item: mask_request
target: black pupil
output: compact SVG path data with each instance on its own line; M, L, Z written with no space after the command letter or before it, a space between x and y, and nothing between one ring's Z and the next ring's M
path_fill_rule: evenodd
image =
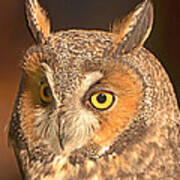
M102 104L106 102L106 98L107 99L105 94L101 93L101 94L97 96L97 101Z
M47 97L51 96L51 91L49 87L48 86L44 88L44 96Z

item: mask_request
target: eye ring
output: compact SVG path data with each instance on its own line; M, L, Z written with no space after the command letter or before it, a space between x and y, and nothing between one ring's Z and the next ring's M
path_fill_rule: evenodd
M53 99L51 90L49 84L45 82L44 84L43 82L40 88L40 97L41 101L45 104L47 104L51 103Z
M111 108L115 101L115 96L112 92L104 91L99 91L91 95L89 101L93 108L95 108L97 110L103 111L105 110L109 110L107 109Z

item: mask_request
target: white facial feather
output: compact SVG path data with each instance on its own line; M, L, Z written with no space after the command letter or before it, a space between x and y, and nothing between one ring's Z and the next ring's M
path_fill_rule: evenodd
M98 120L96 116L93 112L86 108L82 102L82 98L93 84L102 77L102 74L98 72L95 72L87 74L85 79L83 79L81 86L77 89L75 93L67 95L63 103L63 108L59 111L63 112L62 115L59 120L60 126L60 137L63 137L63 141L62 143L64 146L66 152L69 152L77 148L79 148L83 146L92 136L95 130L99 129L99 124Z

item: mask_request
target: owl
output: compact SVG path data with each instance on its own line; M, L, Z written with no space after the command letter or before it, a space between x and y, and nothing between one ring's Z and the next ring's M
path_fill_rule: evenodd
M35 41L35 45L29 48L25 54L22 69L22 78L17 98L9 127L9 142L13 148L23 179L28 180L180 180L180 113L173 87L166 72L156 57L143 46L151 31L153 23L153 6L151 0L145 0L138 5L122 20L114 22L110 31L86 30L73 29L56 32L51 32L50 23L45 10L39 5L38 0L25 0L26 15L28 24Z

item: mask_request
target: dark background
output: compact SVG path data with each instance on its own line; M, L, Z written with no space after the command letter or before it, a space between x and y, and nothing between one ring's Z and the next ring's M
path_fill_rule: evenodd
M0 0L0 88L0 165L0 180L15 180L20 178L12 151L8 146L7 141L7 129L15 98L21 74L20 66L20 62L26 49L34 43L27 28L24 16L24 4L23 0ZM101 29L108 30L110 24L114 18L121 17L123 16L133 8L141 0L40 0L40 2L48 11L49 16L52 21L52 26L54 31L62 29L76 28L91 29ZM154 0L155 8L155 22L153 31L151 36L146 43L145 46L153 52L160 60L168 72L172 80L178 95L180 95L180 50L179 46L180 40L180 0Z

